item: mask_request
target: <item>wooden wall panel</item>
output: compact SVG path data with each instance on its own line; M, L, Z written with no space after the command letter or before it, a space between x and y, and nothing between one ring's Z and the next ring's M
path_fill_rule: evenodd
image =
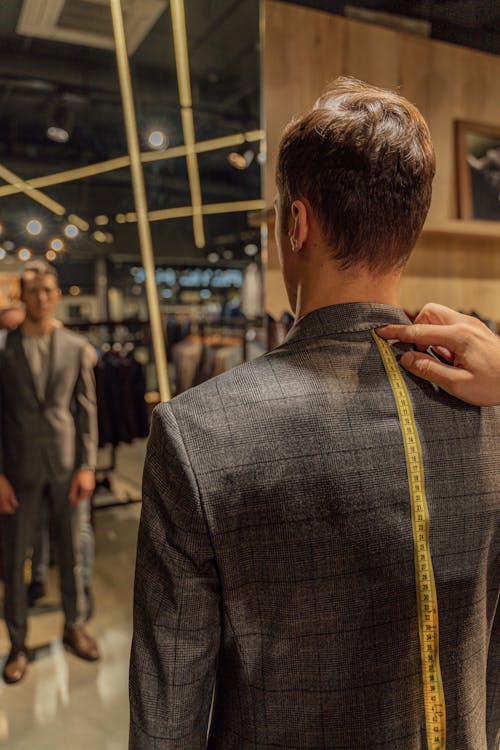
M343 21L342 27L347 40L344 47L345 55L338 69L331 77L335 77L341 73L351 75L372 84L394 89L400 84L399 75L399 61L401 57L399 36L392 31L379 27L342 19L337 16L337 20Z
M320 93L325 83L341 74L354 75L374 84L397 89L419 107L429 124L437 155L437 170L429 219L429 227L457 217L457 206L453 123L455 118L500 125L500 98L497 93L500 77L500 57L435 41L274 0L265 0L264 85L264 113L268 144L265 195L268 205L272 205L275 191L274 182L275 158L282 128L294 114L308 109ZM459 299L462 309L475 309L485 316L500 321L500 239L475 238L469 234L462 236L422 236L405 274L400 302L410 310L432 298L445 304L455 304ZM273 299L268 304L275 311L289 307L276 273L268 290ZM268 254L269 269L276 271L278 267L272 229L270 227Z

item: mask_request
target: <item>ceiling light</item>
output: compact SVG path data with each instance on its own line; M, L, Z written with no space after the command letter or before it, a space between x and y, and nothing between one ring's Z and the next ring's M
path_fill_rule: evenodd
M244 251L246 255L252 257L258 254L258 247L257 245L252 243L253 244L248 244L244 246Z
M27 224L26 229L29 234L33 236L37 236L43 231L43 227L40 221L36 219L31 219Z
M106 235L103 231L99 230L98 230L93 233L92 237L98 242L102 243L106 242Z
M95 224L99 226L106 226L109 222L109 217L105 215L100 215L96 217L95 218Z
M233 252L230 250L224 250L222 254L224 259L229 260L233 258Z
M89 225L87 221L78 216L74 214L70 214L68 217L68 221L73 224L77 226L81 231L86 231L89 229Z
M219 254L216 252L212 252L207 255L207 260L211 263L217 263L219 260Z
M243 153L234 151L229 153L227 158L230 165L234 168L243 171L249 167L255 155L253 149L246 149Z
M47 260L52 262L56 260L57 256L57 254L54 250L50 249L45 253L45 256Z
M7 255L6 250L2 247L0 247L0 260L3 260L6 256Z
M63 242L58 238L54 238L50 243L50 246L53 251L59 252L63 250L64 246Z
M76 285L72 285L71 287L70 285L69 291L70 295L74 296L78 296L79 295L81 291L80 287Z
M24 262L29 260L32 256L32 255L31 251L27 248L24 247L19 249L18 254L19 259Z
M15 248L15 244L14 242L10 240L6 240L3 244L5 249L8 251L13 251Z
M149 134L148 139L148 143L151 148L157 150L166 148L167 144L167 138L166 134L162 131L158 130L154 130Z
M49 126L46 132L47 137L54 142L59 143L67 143L69 139L69 132L65 128L56 126Z
M200 298L203 299L208 299L212 296L212 292L208 289L202 289L200 292Z
M65 234L68 238L72 239L77 237L79 233L78 227L73 224L69 224L65 227L64 232Z
M67 107L61 99L52 102L49 113L46 134L49 139L57 143L67 143L73 128L74 120L74 112Z
M124 213L117 213L115 217L115 221L120 224L122 224L126 222L127 221L126 217Z
M113 243L114 241L114 235L110 232L105 232L105 241L109 244Z

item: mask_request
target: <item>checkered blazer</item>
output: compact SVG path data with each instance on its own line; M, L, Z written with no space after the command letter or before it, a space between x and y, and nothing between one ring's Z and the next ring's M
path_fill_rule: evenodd
M342 304L317 310L297 323L282 347L191 390L155 411L144 475L144 500L138 541L133 642L130 678L131 710L130 750L293 750L426 750L410 507L404 452L394 399L379 354L368 330L385 323L409 322L400 309L382 304ZM447 750L498 750L500 739L499 616L495 617L499 590L500 411L469 406L405 373L422 442L431 525L430 540L439 604L441 665L447 709ZM213 719L206 737L214 685Z

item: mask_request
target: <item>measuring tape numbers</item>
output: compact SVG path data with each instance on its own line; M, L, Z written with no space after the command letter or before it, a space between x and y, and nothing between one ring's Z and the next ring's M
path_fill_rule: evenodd
M446 750L446 711L439 657L439 627L437 595L429 542L429 532L430 520L426 497L422 451L410 396L397 362L390 345L371 329L371 334L378 348L396 403L404 446L410 495L411 513L414 548L414 560L422 673L423 693L428 750Z

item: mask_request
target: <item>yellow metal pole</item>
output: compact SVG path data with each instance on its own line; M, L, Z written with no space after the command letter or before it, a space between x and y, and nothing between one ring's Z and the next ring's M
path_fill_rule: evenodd
M146 276L146 291L160 396L162 400L169 400L171 396L169 385L166 353L160 315L158 296L155 278L155 270L153 249L140 151L134 103L121 0L110 0L118 70L130 161L134 198L138 224L138 229L142 260Z
M17 189L55 214L62 217L66 212L65 207L38 190L9 170L4 165L0 164L0 177Z
M106 161L31 179L24 182L26 189L48 187L130 167L130 156L123 156ZM258 130L196 142L192 149L197 153L202 153L262 140L264 136L264 131ZM141 152L141 162L147 163L187 156L188 150L186 146L177 146L156 152ZM6 196L23 192L24 187L18 187L17 183L0 187L0 198Z

